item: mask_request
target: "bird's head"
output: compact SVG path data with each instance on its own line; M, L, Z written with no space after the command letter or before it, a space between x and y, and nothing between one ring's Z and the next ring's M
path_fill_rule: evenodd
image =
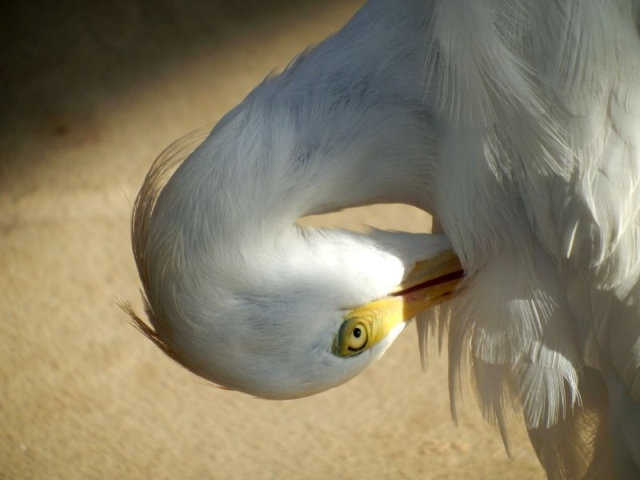
M368 235L345 231L304 228L295 223L299 217L314 210L331 210L361 202L355 196L370 196L371 182L360 174L358 182L368 185L360 194L355 186L342 195L328 181L313 152L297 166L264 150L275 138L255 138L240 133L250 127L241 124L240 115L224 120L192 154L193 140L183 140L163 154L149 172L135 204L133 222L133 244L152 329L134 315L137 325L167 354L195 373L223 387L267 398L294 398L316 393L347 381L384 353L409 320L426 308L448 298L461 277L461 268L445 236L375 231ZM349 188L344 179L336 180L340 188ZM175 172L171 172L173 164L182 162ZM343 175L354 176L348 169L342 169Z
M152 329L133 316L140 328L165 352L193 372L221 386L268 398L293 398L309 395L344 383L382 355L403 328L418 313L450 296L463 273L446 237L379 231L366 235L343 231L310 229L297 225L299 217L374 203L404 203L424 207L429 198L431 167L425 159L434 148L430 116L418 102L410 103L388 94L375 82L389 82L388 77L352 79L353 89L336 88L335 77L316 78L309 88L292 83L295 75L304 77L304 57L282 75L268 80L219 122L206 138L182 140L163 154L150 170L134 206L133 246Z

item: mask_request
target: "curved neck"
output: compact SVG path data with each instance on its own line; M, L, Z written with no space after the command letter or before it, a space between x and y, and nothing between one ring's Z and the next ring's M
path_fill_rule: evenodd
M424 101L423 58L419 47L408 42L397 42L393 29L416 30L416 39L428 20L415 13L426 9L398 8L395 2L373 1L356 15L340 32L299 57L281 74L265 81L248 96L235 113L240 151L250 146L257 156L239 152L230 159L243 167L243 172L252 171L260 173L253 188L257 194L262 193L266 197L255 199L257 208L281 218L283 212L272 210L279 205L287 209L289 219L294 221L303 215L325 213L351 207L377 203L405 203L430 211L436 146L434 113ZM261 184L274 186L261 188ZM253 161L261 165L249 165Z
M436 144L433 112L423 102L424 86L421 82L423 61L418 47L405 42L393 43L393 29L423 29L427 20L414 13L425 9L397 8L396 3L376 0L363 9L338 33L298 58L280 75L267 79L219 123L208 138L178 170L167 186L170 190L189 192L184 201L187 205L199 189L199 202L212 204L206 211L221 215L212 222L222 229L242 233L242 224L255 228L256 224L278 229L295 223L300 217L375 203L405 203L431 212ZM188 189L171 189L171 183L188 183ZM384 59L375 54L384 50Z

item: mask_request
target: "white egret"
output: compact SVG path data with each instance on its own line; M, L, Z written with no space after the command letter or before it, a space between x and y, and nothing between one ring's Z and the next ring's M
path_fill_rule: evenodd
M306 396L345 382L382 354L407 322L417 314L422 350L430 328L448 329L452 412L466 371L474 383L483 415L506 435L506 415L520 408L541 463L551 478L640 478L640 71L639 2L635 0L370 0L338 33L296 58L281 74L268 78L224 118L196 149L188 140L164 154L152 168L136 201L133 223L133 244L151 328L132 313L139 328L176 361L218 385L271 399ZM434 214L441 223L445 236L376 232L369 236L346 232L303 228L295 223L300 217L354 206L390 202L411 204ZM445 299L451 299L426 314L420 311ZM466 274L460 284L460 263Z

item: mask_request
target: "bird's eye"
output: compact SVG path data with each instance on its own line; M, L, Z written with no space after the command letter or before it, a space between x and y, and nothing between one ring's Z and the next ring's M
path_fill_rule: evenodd
M372 328L367 319L357 318L350 318L343 322L334 340L332 348L332 353L340 357L348 357L357 355L371 346L372 332Z
M367 344L368 336L367 331L365 327L362 323L357 323L354 327L351 332L348 342L348 350L355 352L362 350Z

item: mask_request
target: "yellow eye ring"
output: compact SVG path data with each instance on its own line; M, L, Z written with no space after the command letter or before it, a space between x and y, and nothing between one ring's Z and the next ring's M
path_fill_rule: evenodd
M372 338L371 331L371 327L366 320L359 318L352 318L343 322L335 338L332 349L332 353L340 357L347 357L356 355L370 347Z
M348 340L347 347L349 351L353 352L357 352L363 349L367 345L368 341L368 333L363 323L357 323L351 330Z

